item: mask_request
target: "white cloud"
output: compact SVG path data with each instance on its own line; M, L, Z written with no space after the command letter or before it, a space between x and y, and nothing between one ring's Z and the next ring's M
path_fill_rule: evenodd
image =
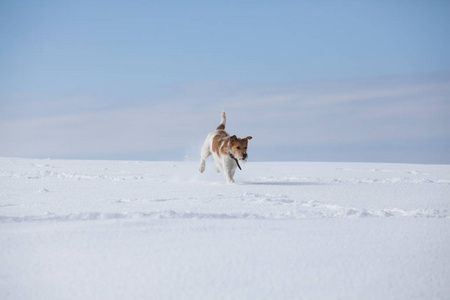
M63 98L58 101L58 108L67 104L72 109L61 111L48 101L43 101L41 110L54 111L43 117L6 119L0 124L1 156L87 156L91 153L124 153L162 151L178 148L189 148L202 142L208 131L213 130L220 120L220 110L225 109L228 114L228 131L241 136L253 135L252 145L259 147L298 147L316 145L346 144L349 148L360 143L372 143L387 144L400 140L422 143L431 140L450 141L450 92L448 80L387 79L373 82L367 80L297 84L252 84L211 82L175 85L171 87L172 93L130 105L108 106L104 100L90 104L92 108L86 108L86 101L77 102L75 98ZM86 97L92 102L95 98Z

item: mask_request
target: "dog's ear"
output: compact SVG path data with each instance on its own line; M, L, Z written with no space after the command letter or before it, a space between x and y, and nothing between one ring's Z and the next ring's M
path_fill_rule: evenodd
M238 136L234 135L230 137L230 141L232 145L236 140L237 142L237 137Z
M252 136L248 136L244 139L251 140L252 138Z

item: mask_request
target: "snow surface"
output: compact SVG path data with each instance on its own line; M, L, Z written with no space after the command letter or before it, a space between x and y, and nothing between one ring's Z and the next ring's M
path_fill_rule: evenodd
M210 159L205 173L200 175L195 162L82 161L0 158L0 299L450 299L450 165L377 164L367 163L254 162L245 164L235 175L236 184L227 185L222 174L216 174Z

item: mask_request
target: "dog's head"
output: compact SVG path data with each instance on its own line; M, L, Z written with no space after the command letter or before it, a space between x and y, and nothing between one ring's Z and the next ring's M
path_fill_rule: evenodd
M251 136L241 139L242 138L237 138L236 135L230 137L230 150L236 159L243 161L247 160L248 156L247 152L248 144L248 140L251 140L252 138Z

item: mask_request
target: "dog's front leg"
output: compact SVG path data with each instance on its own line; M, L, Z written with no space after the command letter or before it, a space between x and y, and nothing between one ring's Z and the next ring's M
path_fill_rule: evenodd
M227 171L226 176L227 181L229 184L234 183L234 180L230 172L228 172Z
M233 180L234 175L234 171L233 168L229 167L230 166L225 166L224 171L224 172L226 179L229 184L234 183L234 178Z

